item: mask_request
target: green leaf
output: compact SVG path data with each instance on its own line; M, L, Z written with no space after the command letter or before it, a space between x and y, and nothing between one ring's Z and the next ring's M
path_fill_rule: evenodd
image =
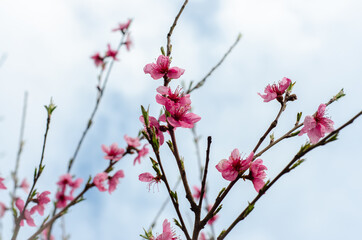
M221 196L222 194L226 189L225 187L223 188L222 188L217 197L217 198Z
M170 193L172 197L173 197L176 202L178 202L178 198L176 190L175 192L171 191Z
M302 112L298 112L300 113L297 113L297 122L299 122L301 118L302 114Z
M338 140L337 136L338 138L338 132L334 134L332 136L326 140L326 142L332 142Z
M301 164L306 160L304 159L300 159L296 161L290 168L290 170L292 170L299 166Z
M144 120L145 126L148 127L149 127L149 107L146 112L145 108L141 105L141 109Z
M182 227L180 223L179 223L177 219L174 218L173 220L176 226L178 226L181 230L182 228Z
M165 143L167 143L171 151L174 152L173 144L172 144L171 140L169 140Z
M333 97L337 100L345 96L347 94L344 93L344 89L343 88L337 93L338 94Z
M160 47L161 53L162 55L166 56L166 54L163 46Z

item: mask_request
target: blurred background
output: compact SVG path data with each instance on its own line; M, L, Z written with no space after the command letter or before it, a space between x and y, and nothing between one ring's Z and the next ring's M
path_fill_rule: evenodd
M44 108L52 96L57 107L53 115L45 157L45 169L38 186L39 191L49 190L55 196L57 179L64 173L95 103L98 70L89 57L96 52L105 52L107 43L115 47L122 34L110 31L129 18L133 19L130 30L134 44L130 52L122 49L116 62L94 123L75 162L72 173L84 179L103 170L108 165L99 146L116 142L125 148L124 135L136 136L142 126L139 121L140 105L149 106L152 115L158 115L161 107L155 101L156 88L162 84L162 80L155 81L143 73L143 66L154 61L160 54L160 47L166 45L166 35L183 1L146 0L90 0L86 1L54 0L2 0L0 4L0 134L0 176L6 178L5 184L11 187L10 172L14 169L19 135L24 91L29 93L25 133L25 144L19 171L20 178L32 179L34 169L39 163L47 113ZM279 107L277 102L264 103L257 92L263 92L266 85L287 77L296 82L294 89L299 101L291 102L273 132L277 138L293 126L297 112L303 111L303 117L314 113L321 102L325 103L343 87L347 96L328 107L328 113L337 128L361 110L362 40L362 2L355 0L336 1L318 0L254 0L191 0L185 9L172 36L173 52L173 65L186 69L184 76L170 83L173 89L181 82L200 81L221 58L240 32L243 37L232 53L199 90L192 92L193 112L203 117L196 128L199 135L201 156L205 160L206 136L212 136L208 198L212 201L228 183L214 167L222 158L228 158L234 147L248 155L276 115ZM227 239L277 240L354 239L362 234L361 224L362 220L362 188L360 184L362 133L362 120L358 120L340 134L338 141L313 151L306 156L307 161L290 174L281 179L256 205L254 210L245 221L235 227ZM151 163L145 158L141 165L133 166L134 155L121 160L116 168L124 170L126 176L112 195L93 189L86 194L86 200L70 210L65 217L65 229L72 239L140 239L139 235L149 226L167 195L164 186L148 191L147 184L138 181L138 174L151 170ZM226 199L219 218L214 224L217 235L233 221L256 194L251 183L240 181ZM268 168L268 179L276 176L306 141L308 137L302 136L281 143L261 157ZM196 152L191 131L187 129L177 129L176 133L191 185L199 185ZM172 186L177 180L176 164L165 144L161 150ZM2 239L11 239L12 215L8 213L0 220ZM177 217L172 207L168 205L153 232L162 232L162 220ZM192 225L193 216L184 200L182 208L188 226ZM17 239L26 239L35 229L25 225ZM0 191L0 201L10 203L8 192ZM59 223L54 228L55 239L61 239L61 228ZM36 215L35 222L40 226L42 219ZM177 193L181 199L184 193L180 187ZM177 234L183 238L182 232L177 229Z

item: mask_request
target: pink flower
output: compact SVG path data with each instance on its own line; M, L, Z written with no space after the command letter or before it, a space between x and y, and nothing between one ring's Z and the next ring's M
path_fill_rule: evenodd
M211 225L217 220L219 216L218 215L214 215L207 223L210 225ZM207 208L208 212L209 211L212 209L213 205L209 205Z
M320 105L317 112L312 116L306 116L304 120L304 127L303 127L298 135L300 136L306 133L310 139L311 143L314 144L318 142L320 138L324 137L326 133L329 133L333 131L333 126L334 122L331 119L324 117L325 113L326 105L324 104L320 104Z
M126 47L127 51L130 51L130 49L133 44L133 42L130 36L130 34L128 34L125 42L123 43Z
M173 93L170 87L161 86L157 88L157 92L161 94L156 95L156 102L160 104L165 106L168 105L172 105L177 103L183 105L190 105L191 103L190 95L188 94L183 94L185 93L180 91L183 90L179 88L179 85Z
M201 117L193 113L187 111L191 110L191 106L190 105L186 105L176 104L172 105L172 104L167 102L166 105L166 109L171 115L171 116L167 118L168 123L171 125L175 128L179 127L188 128L193 128L195 123L201 120ZM166 118L165 114L164 114L160 117L160 121L166 122Z
M121 31L122 33L126 33L125 32L129 27L132 21L132 19L130 19L125 23L120 23L118 27L113 29L112 31Z
M116 50L112 50L110 44L107 45L108 49L106 53L106 57L110 57L114 59L114 60L118 60L116 57L116 56L118 53L118 51Z
M69 174L65 174L61 176L60 175L60 179L57 183L57 184L60 188L60 189L56 194L57 203L56 206L58 208L62 208L66 206L68 201L69 201L73 200L73 196L72 196L75 190L80 187L80 183L81 184L83 180L80 178L77 179L73 181L72 178L73 177ZM68 185L71 188L70 193L70 194L68 197L65 193L67 188Z
M25 193L28 193L30 185L29 187L29 185L26 179L24 178L20 185L20 189L21 187L23 189Z
M0 218L2 218L4 216L5 212L7 209L6 205L2 202L0 202Z
M251 163L250 167L250 171L252 176L252 182L256 191L259 192L260 190L265 184L264 180L266 176L265 170L267 170L267 167L263 165L263 161L260 159L258 159Z
M45 208L44 205L45 205L50 202L50 198L46 195L48 195L51 193L48 191L44 191L44 192L40 194L38 192L37 197L38 198L34 200L37 202L37 205L31 208L30 212L33 213L36 211L42 216L43 216Z
M201 232L200 235L199 240L207 240L206 235L204 232Z
M161 178L158 176L154 177L151 173L147 172L145 173L143 173L139 175L139 180L143 182L149 182L149 183L148 187L150 191L150 189L153 184L159 185L157 184L161 182Z
M142 149L138 151L138 155L134 160L133 166L134 165L136 164L137 161L140 165L141 161L141 158L146 156L149 152L150 151L146 148L147 144L145 144Z
M199 187L195 186L193 186L194 192L193 196L195 199L199 199L201 196L201 189ZM204 193L203 198L207 197L206 196L204 191Z
M164 142L164 137L163 133L160 129L160 127L159 123L155 117L149 116L149 126L152 132L153 127L154 129L155 127L157 137L159 140L160 145L162 145ZM148 135L144 120L143 116L140 116L139 120L142 122L145 127L145 130Z
M284 77L281 81L279 81L278 85L275 84L271 85L267 85L267 86L264 91L265 94L263 95L262 96L259 92L258 95L260 95L264 100L264 102L268 102L284 94L286 90L289 86L291 82L292 81L288 78Z
M111 193L115 190L119 182L119 178L123 178L124 176L124 172L121 170L120 170L116 172L113 177L109 178L108 183L109 187L108 192Z
M2 182L6 179L1 177L0 178L0 189L5 189L3 190L7 189L4 183Z
M142 144L139 142L139 138L135 137L137 138L128 137L127 135L124 135L124 138L129 147L131 147L135 148L140 146Z
M42 236L43 238L41 239L45 240L49 240L48 238L48 234L49 228L46 228L46 229L42 231ZM53 235L52 234L50 237L50 240L56 240L55 239Z
M240 172L241 173L248 169L251 161L253 159L254 153L255 152L251 152L250 154L245 160L241 159L241 157L238 149L234 149L231 154L228 160L224 159L219 162L216 166L217 170L222 173L223 178L230 181L234 181L238 176Z
M105 172L101 172L103 173L99 173L94 177L93 182L98 189L99 191L104 192L102 191L107 191L107 190L103 183L104 183L104 181L108 179L108 174Z
M171 228L170 223L169 223L166 218L163 223L163 233L157 236L158 237L154 240L175 240L179 239L176 235L175 231Z
M102 147L103 152L107 153L105 154L107 155L103 157L106 159L108 159L112 161L117 161L121 159L122 158L125 151L124 149L118 147L116 143L113 143L109 148L102 144L101 149Z
M32 217L30 216L34 213L29 212L31 211L25 209L24 212L24 217L28 225L34 227L36 226ZM17 207L20 212L20 215L23 210L25 205L23 200L19 198L17 198L15 202L16 207ZM24 223L22 219L19 226L24 226Z
M100 55L98 52L96 53L92 56L91 55L91 60L92 58L94 62L96 66L96 67L101 66L104 64L104 58L100 56Z
M150 74L153 79L156 80L161 78L165 76L172 79L177 79L183 74L185 70L180 68L176 67L169 68L171 62L168 56L160 55L158 58L156 63L151 63L146 65L143 70L144 70L145 74Z
M65 174L61 176L60 175L60 179L57 183L57 185L63 190L61 191L65 191L65 189L67 186L68 185L72 184L72 176L68 173L69 174Z
M65 195L65 193L61 191L58 191L56 194L57 203L56 204L56 208L63 208L67 206L68 202L68 201L72 201L74 199L73 196L69 195L70 196Z

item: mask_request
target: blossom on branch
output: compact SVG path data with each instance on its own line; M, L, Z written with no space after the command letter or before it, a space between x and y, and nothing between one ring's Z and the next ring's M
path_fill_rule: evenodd
M163 233L157 236L156 238L152 237L151 236L150 240L178 240L179 238L177 237L175 232L171 227L170 223L169 223L166 218L163 223Z
M164 137L163 133L160 129L160 126L158 121L155 117L149 116L149 126L152 132L154 128L155 130L155 132L161 146L164 142ZM147 129L145 125L144 118L143 116L140 116L139 120L142 122L145 128L145 131L147 134L148 135Z
M57 184L60 188L56 194L57 204L56 202L56 207L59 208L63 208L67 205L68 201L72 201L74 199L73 196L74 191L78 188L79 188L83 180L80 178L77 179L73 181L72 177L69 173L61 176L60 175L60 179L57 183ZM71 188L69 195L66 195L65 193L68 186Z
M106 153L106 156L104 156L104 159L107 159L113 161L117 161L121 159L122 158L125 151L123 148L118 148L117 144L115 143L114 143L108 147L103 144L101 145L102 151Z
M5 189L3 190L7 189L4 183L2 182L6 179L1 177L0 178L0 189Z
M2 218L4 216L5 212L7 209L6 205L2 202L0 202L0 218Z
M104 183L107 179L108 181L108 192L111 194L116 188L119 183L119 178L123 178L124 177L124 173L123 170L119 170L111 177L105 172L99 173L94 177L93 181L94 185L98 188L98 190L102 192L107 191L107 189L104 185Z
M256 191L259 192L260 190L265 184L264 180L266 176L265 170L267 170L267 167L263 165L263 161L260 159L258 159L253 162L252 162L250 166L250 170L252 178L251 180L253 184Z
M268 84L264 91L265 94L263 95L262 96L259 92L258 95L260 95L264 100L264 102L268 102L272 100L277 98L278 96L282 96L290 85L291 81L289 78L284 77L281 81L278 82L278 86L277 84L269 85Z
M145 173L143 173L139 175L139 180L143 182L148 182L148 184L149 182L148 187L150 191L151 186L154 184L159 185L157 184L161 182L161 178L158 176L154 177L151 173L147 172Z
M42 216L43 216L45 208L45 205L51 201L49 197L47 195L51 194L50 193L49 191L45 191L41 194L37 193L37 198L33 200L33 201L37 203L37 205L31 208L30 212L33 213L36 211Z
M139 142L139 138L135 137L137 138L133 138L126 135L124 135L124 138L125 140L128 145L128 147L132 147L135 148L140 146L142 144Z
M130 36L130 34L127 34L126 41L122 44L124 44L128 52L129 50L130 52L130 49L133 44L133 42Z
M165 76L168 78L173 79L177 79L183 74L185 70L180 68L176 67L169 68L171 62L168 56L160 55L158 58L156 63L151 63L146 65L143 70L145 74L150 74L153 79L156 80L161 78Z
M24 178L19 187L23 189L25 193L28 193L29 191L29 187L30 187L26 179Z
M201 191L200 187L196 186L193 186L194 192L192 196L196 199L198 199L196 200L200 199L201 195ZM203 198L207 197L206 196L205 192L204 190Z
M326 133L331 133L334 129L333 127L334 123L330 118L324 117L325 113L326 105L321 103L316 113L312 116L306 116L304 120L304 127L303 127L298 135L300 136L306 133L307 133L311 143L314 144L318 142L320 138L324 137Z
M114 59L112 60L118 60L116 57L118 53L118 51L116 50L111 49L111 47L109 43L108 46L107 44L108 49L106 53L106 57L110 57Z
M207 223L210 225L211 225L220 217L218 215L214 215ZM212 209L213 205L211 204L207 206L207 210L210 211Z
M181 91L182 89L178 86L173 93L170 87L161 86L156 89L159 94L156 95L156 102L164 106L169 105L177 104L186 105L190 105L191 103L190 95L189 94L185 94Z
M233 181L238 177L239 173L242 173L248 169L253 158L255 152L251 152L249 156L245 159L242 159L240 155L239 151L236 147L232 152L228 160L226 159L221 160L216 166L217 170L222 173L222 177L227 180L229 181Z
M101 57L99 53L98 52L96 53L92 56L91 55L91 60L92 58L94 62L96 66L96 67L101 66L103 66L104 62L104 57Z
M125 23L120 23L118 27L113 29L112 31L120 31L124 34L126 30L128 30L129 27L132 21L132 19L130 19Z
M137 156L134 160L133 165L137 164L136 163L137 161L140 165L141 161L141 158L146 156L149 152L148 148L146 148L147 144L145 144L142 149L138 151L138 155Z
M31 216L34 212L31 213L29 210L25 209L24 212L24 217L26 221L26 223L30 226L34 227L36 226L34 222L34 220ZM23 200L19 198L17 198L15 202L16 207L17 207L20 212L20 214L23 210L25 205ZM24 226L23 218L20 223L20 226Z

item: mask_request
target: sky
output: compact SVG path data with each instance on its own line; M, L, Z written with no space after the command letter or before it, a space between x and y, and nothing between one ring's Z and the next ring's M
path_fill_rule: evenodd
M131 34L135 46L128 52L122 49L113 70L98 112L71 172L84 180L107 167L100 146L115 143L125 147L123 135L136 136L142 126L138 119L140 115L140 105L149 106L151 114L157 115L161 108L155 101L156 88L163 83L144 74L143 67L160 56L160 47L166 45L166 35L183 1L151 0L132 0L44 1L2 0L0 10L0 82L2 86L0 90L0 176L6 178L5 185L11 186L10 173L14 168L18 142L24 91L29 93L24 140L25 144L18 175L31 180L34 169L39 163L46 120L44 107L52 98L57 106L52 119L45 156L45 169L39 183L39 191L49 190L55 195L57 178L66 172L66 167L85 126L95 102L98 71L89 57L98 51L104 51L108 43L115 47L121 35L110 30L132 17ZM362 40L362 2L355 0L336 1L316 0L253 0L191 0L185 9L172 36L172 65L186 69L182 78L171 83L173 89L182 82L199 81L215 65L241 32L242 38L228 58L209 78L204 86L191 94L193 112L203 117L196 128L200 137L200 150L205 160L206 136L212 136L213 142L211 147L208 197L212 200L227 183L214 167L221 159L228 158L233 149L237 148L245 155L249 153L277 114L278 102L264 103L257 93L263 91L266 85L287 77L296 82L294 90L299 99L289 104L274 132L275 136L280 136L294 125L296 114L302 111L304 116L313 114L321 103L325 103L343 87L347 96L328 107L327 113L337 128L361 110ZM338 141L313 151L306 156L306 162L276 183L256 205L254 211L230 233L227 239L279 240L296 239L352 239L361 235L362 210L360 206L362 195L360 180L362 136L362 120L358 119L341 133ZM148 191L147 184L138 181L138 174L152 170L149 160L144 159L141 165L133 166L134 155L120 161L117 169L123 169L126 176L112 195L93 189L86 194L86 200L69 211L65 218L65 226L72 239L139 239L143 228L147 228L167 196L164 186ZM215 226L217 234L230 224L256 195L251 183L240 181L226 199ZM281 143L261 157L268 168L267 177L273 179L309 138L302 136ZM199 185L196 154L191 131L187 129L177 129L177 137L191 185ZM176 165L167 147L161 149L172 184L177 180ZM12 215L8 214L1 220L3 239L10 239ZM160 232L163 219L173 219L176 215L172 207L168 205L153 232ZM188 226L192 224L192 215L184 200L181 206ZM27 226L21 229L19 239L24 239L35 230ZM9 195L4 191L0 191L0 201L9 202ZM60 239L60 223L55 228L55 238ZM35 223L40 224L42 219L36 216ZM184 239L182 232L177 229L176 233ZM178 196L184 196L180 188Z

